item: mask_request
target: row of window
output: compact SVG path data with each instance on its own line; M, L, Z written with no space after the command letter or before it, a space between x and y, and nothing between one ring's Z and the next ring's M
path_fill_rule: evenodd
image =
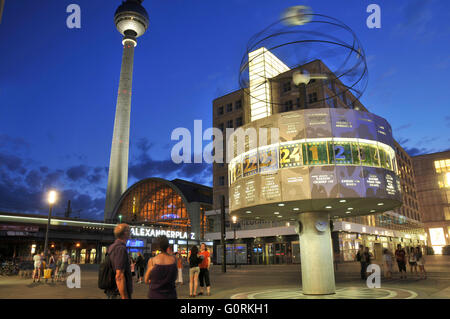
M243 125L243 117L241 116L233 120L233 119L227 121L226 124L226 128L237 128ZM223 132L225 128L225 124L223 123L221 123L217 125L217 129L218 128ZM233 127L233 122L235 122L234 126Z
M286 112L291 111L294 109L294 105L292 100L288 100L287 102L286 100L282 107L281 112ZM310 104L318 102L317 93L315 92L308 94L308 103ZM300 98L297 98L296 101L296 106L297 108L301 108L302 106L300 103Z
M222 106L218 107L217 111L217 115L219 116L223 115L225 110L228 113L233 111L233 103L229 103L224 106ZM240 100L234 102L234 110L240 110L242 107L242 101Z

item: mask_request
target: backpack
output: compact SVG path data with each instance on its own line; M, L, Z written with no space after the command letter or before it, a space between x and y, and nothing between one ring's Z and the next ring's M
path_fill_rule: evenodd
M109 291L112 290L116 290L117 288L115 277L115 273L108 253L106 253L105 258L105 259L100 265L99 269L98 284L98 288Z

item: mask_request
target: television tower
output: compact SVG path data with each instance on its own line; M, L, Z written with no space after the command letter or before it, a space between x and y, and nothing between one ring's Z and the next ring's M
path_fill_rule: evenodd
M137 38L145 33L149 25L149 19L147 11L141 4L143 0L125 0L117 9L114 16L114 21L117 29L123 36L123 51L115 118L113 135L110 158L106 199L104 217L105 221L109 221L113 219L112 213L116 204L127 188L128 176L129 141L131 98L133 67L134 49L137 44Z

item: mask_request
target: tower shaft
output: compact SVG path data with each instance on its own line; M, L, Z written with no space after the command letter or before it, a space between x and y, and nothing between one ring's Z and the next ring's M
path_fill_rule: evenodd
M105 209L104 217L105 221L113 218L112 214L115 206L122 194L126 191L128 180L129 137L130 127L131 95L132 85L133 65L135 40L125 38L123 42L124 47L123 52L117 101L113 135L111 150L107 189Z

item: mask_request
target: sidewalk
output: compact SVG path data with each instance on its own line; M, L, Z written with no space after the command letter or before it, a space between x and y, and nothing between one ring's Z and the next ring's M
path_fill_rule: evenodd
M211 270L212 295L209 297L203 296L195 298L216 298L220 299L239 298L317 298L301 295L301 278L300 265L244 265L239 268L235 269L233 265L227 265L227 272L222 274L220 265L214 265ZM411 277L408 269L408 280L395 279L399 275L394 273L394 280L388 281L382 280L380 289L368 289L365 282L359 278L359 264L354 262L339 264L336 274L336 282L337 294L330 296L321 296L325 298L440 298L450 299L450 256L428 256L426 267L429 279L421 280ZM84 299L99 298L105 298L104 292L97 288L98 265L81 265L82 279L80 289L68 289L65 283L31 283L31 279L21 279L17 277L6 277L0 278L0 298L35 298L39 299L80 298ZM188 269L184 269L183 277L185 281L184 285L178 289L178 298L188 298L189 294ZM133 298L137 299L146 298L148 291L147 284L135 284Z

